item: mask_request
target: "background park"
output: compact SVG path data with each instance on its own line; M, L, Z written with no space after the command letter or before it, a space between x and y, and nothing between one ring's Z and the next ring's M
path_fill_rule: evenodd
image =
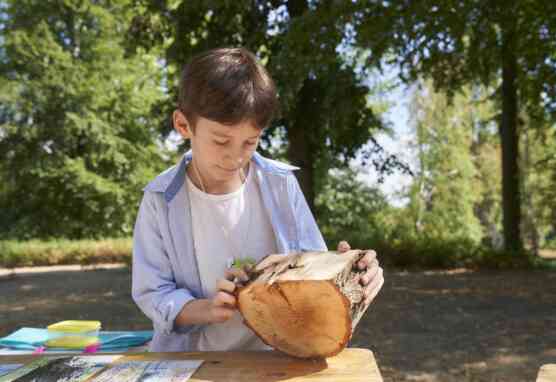
M356 330L350 345L373 350L385 381L533 381L541 364L556 363L556 41L556 2L535 0L336 1L332 0L207 1L193 0L0 0L0 338L23 326L40 327L64 319L99 319L107 330L150 329L150 324L130 299L131 236L143 186L158 173L177 162L187 147L172 132L170 117L176 103L176 86L181 67L195 54L214 47L243 46L257 54L277 83L282 112L265 132L260 153L301 166L298 179L331 249L344 238L354 247L375 249L385 269L385 286Z

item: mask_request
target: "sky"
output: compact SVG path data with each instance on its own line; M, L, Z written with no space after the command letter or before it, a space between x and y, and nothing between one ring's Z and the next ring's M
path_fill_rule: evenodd
M391 91L384 93L379 100L386 101L390 106L387 111L383 116L384 121L392 126L393 136L391 137L385 134L379 134L376 138L379 144L385 149L388 154L394 154L403 161L414 171L415 169L415 159L413 158L409 149L409 143L413 137L409 121L409 105L411 93L411 89L405 85L400 84ZM378 187L387 197L390 203L399 206L405 204L406 200L399 195L403 188L409 185L411 181L411 176L403 174L398 170L393 174L385 177L383 183L377 183L378 175L371 165L366 170L360 172L359 179L372 186ZM396 73L393 69L387 70L377 81L388 81L396 78ZM359 161L355 160L352 165L357 166Z

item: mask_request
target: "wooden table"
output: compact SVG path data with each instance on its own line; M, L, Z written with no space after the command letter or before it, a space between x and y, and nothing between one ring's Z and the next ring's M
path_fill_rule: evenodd
M541 367L538 374L536 382L556 382L556 364L546 364Z
M162 359L181 360L197 359L205 361L189 381L195 382L210 382L225 381L229 382L260 381L268 382L281 381L292 381L303 382L312 381L357 382L361 381L370 382L383 381L372 352L365 349L347 348L337 356L321 360L300 360L274 351L256 352L212 352L124 354L117 362L122 362L128 360L158 360ZM0 364L17 363L26 363L38 357L30 355L0 356Z

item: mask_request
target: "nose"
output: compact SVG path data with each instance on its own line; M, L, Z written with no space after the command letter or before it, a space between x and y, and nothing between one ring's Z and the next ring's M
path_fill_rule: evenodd
M225 157L225 161L230 165L228 166L235 168L242 167L246 163L248 155L247 151L242 150L242 151L237 152L229 155Z
M230 160L231 164L231 167L236 168L238 168L243 167L243 166L245 162L245 158L243 157L238 157L238 158Z

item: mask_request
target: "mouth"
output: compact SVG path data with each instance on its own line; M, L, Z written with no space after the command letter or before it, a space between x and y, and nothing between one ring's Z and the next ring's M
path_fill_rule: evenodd
M239 171L240 168L233 169L229 169L218 166L218 168L226 172L230 172L231 173Z

